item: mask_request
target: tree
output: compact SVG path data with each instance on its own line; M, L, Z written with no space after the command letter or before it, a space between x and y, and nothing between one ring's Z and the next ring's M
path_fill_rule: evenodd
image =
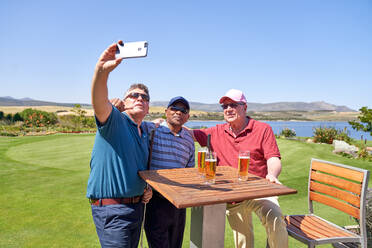
M78 129L81 127L85 128L86 127L95 127L95 119L92 117L88 117L86 116L87 112L83 109L82 109L80 104L75 104L73 109L71 110L77 115L73 116L72 120L74 124L76 129Z
M75 104L73 109L71 110L74 112L80 117L82 118L86 116L85 115L87 112L85 110L81 109L81 105L79 104Z
M0 119L1 121L4 117L4 112L2 111L0 111Z
M85 116L86 111L81 109L81 105L79 104L75 104L73 109L72 110L76 115L72 117L73 124L74 122L75 129L79 129L82 124L82 122Z
M372 135L372 109L370 109L366 107L363 107L358 110L361 112L361 115L357 116L358 120L354 121L349 121L349 123L352 127L352 128L357 130L359 131L370 132L370 135Z
M7 121L11 122L12 120L12 113L11 115L10 113L6 115L5 118Z
M12 122L23 121L23 119L21 115L20 116L20 112L19 114L18 112L14 114L12 120L14 121Z

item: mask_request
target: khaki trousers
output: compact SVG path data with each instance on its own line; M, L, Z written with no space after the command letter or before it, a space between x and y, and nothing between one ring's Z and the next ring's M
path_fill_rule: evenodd
M236 204L227 204L226 214L230 225L233 231L235 246L237 248L254 248L254 235L252 221L252 211L258 216L266 230L269 248L288 248L288 235L286 227L278 201L278 197L269 197L267 198L263 198L251 200L246 200Z

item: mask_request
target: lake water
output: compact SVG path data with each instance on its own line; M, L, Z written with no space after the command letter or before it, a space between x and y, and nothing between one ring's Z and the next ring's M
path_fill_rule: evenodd
M363 134L363 139L372 140L372 136L365 132L356 131L346 122L341 122L319 121L262 121L269 124L272 128L275 134L279 134L283 128L287 128L295 130L296 136L305 137L313 137L313 128L322 127L333 127L339 130L344 130L345 126L349 137L356 139L360 139ZM205 127L209 127L214 126L218 124L224 123L224 121L189 121L184 125L191 128Z

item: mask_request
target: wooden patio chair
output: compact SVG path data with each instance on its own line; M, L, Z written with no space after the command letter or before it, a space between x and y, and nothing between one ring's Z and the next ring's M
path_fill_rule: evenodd
M349 166L316 159L312 159L310 167L308 187L308 196L309 214L303 215L289 215L284 217L287 224L288 234L298 240L308 245L308 247L314 247L321 244L331 244L335 247L353 247L352 244L360 243L362 248L367 248L367 239L365 218L366 210L366 198L369 176L369 171ZM359 220L360 234L353 233L314 214L313 205L314 201L331 207L339 210Z

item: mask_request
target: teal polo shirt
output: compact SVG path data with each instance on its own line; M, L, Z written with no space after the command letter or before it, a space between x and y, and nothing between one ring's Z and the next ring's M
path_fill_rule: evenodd
M97 130L90 165L90 173L88 181L87 193L86 197L94 199L105 198L116 198L137 196L142 195L145 187L145 183L138 175L138 171L145 170L147 165L149 150L148 146L149 142L147 133L143 131L141 124L142 136L139 135L136 123L131 120L126 113L121 113L114 106L107 121L102 126L96 118Z

